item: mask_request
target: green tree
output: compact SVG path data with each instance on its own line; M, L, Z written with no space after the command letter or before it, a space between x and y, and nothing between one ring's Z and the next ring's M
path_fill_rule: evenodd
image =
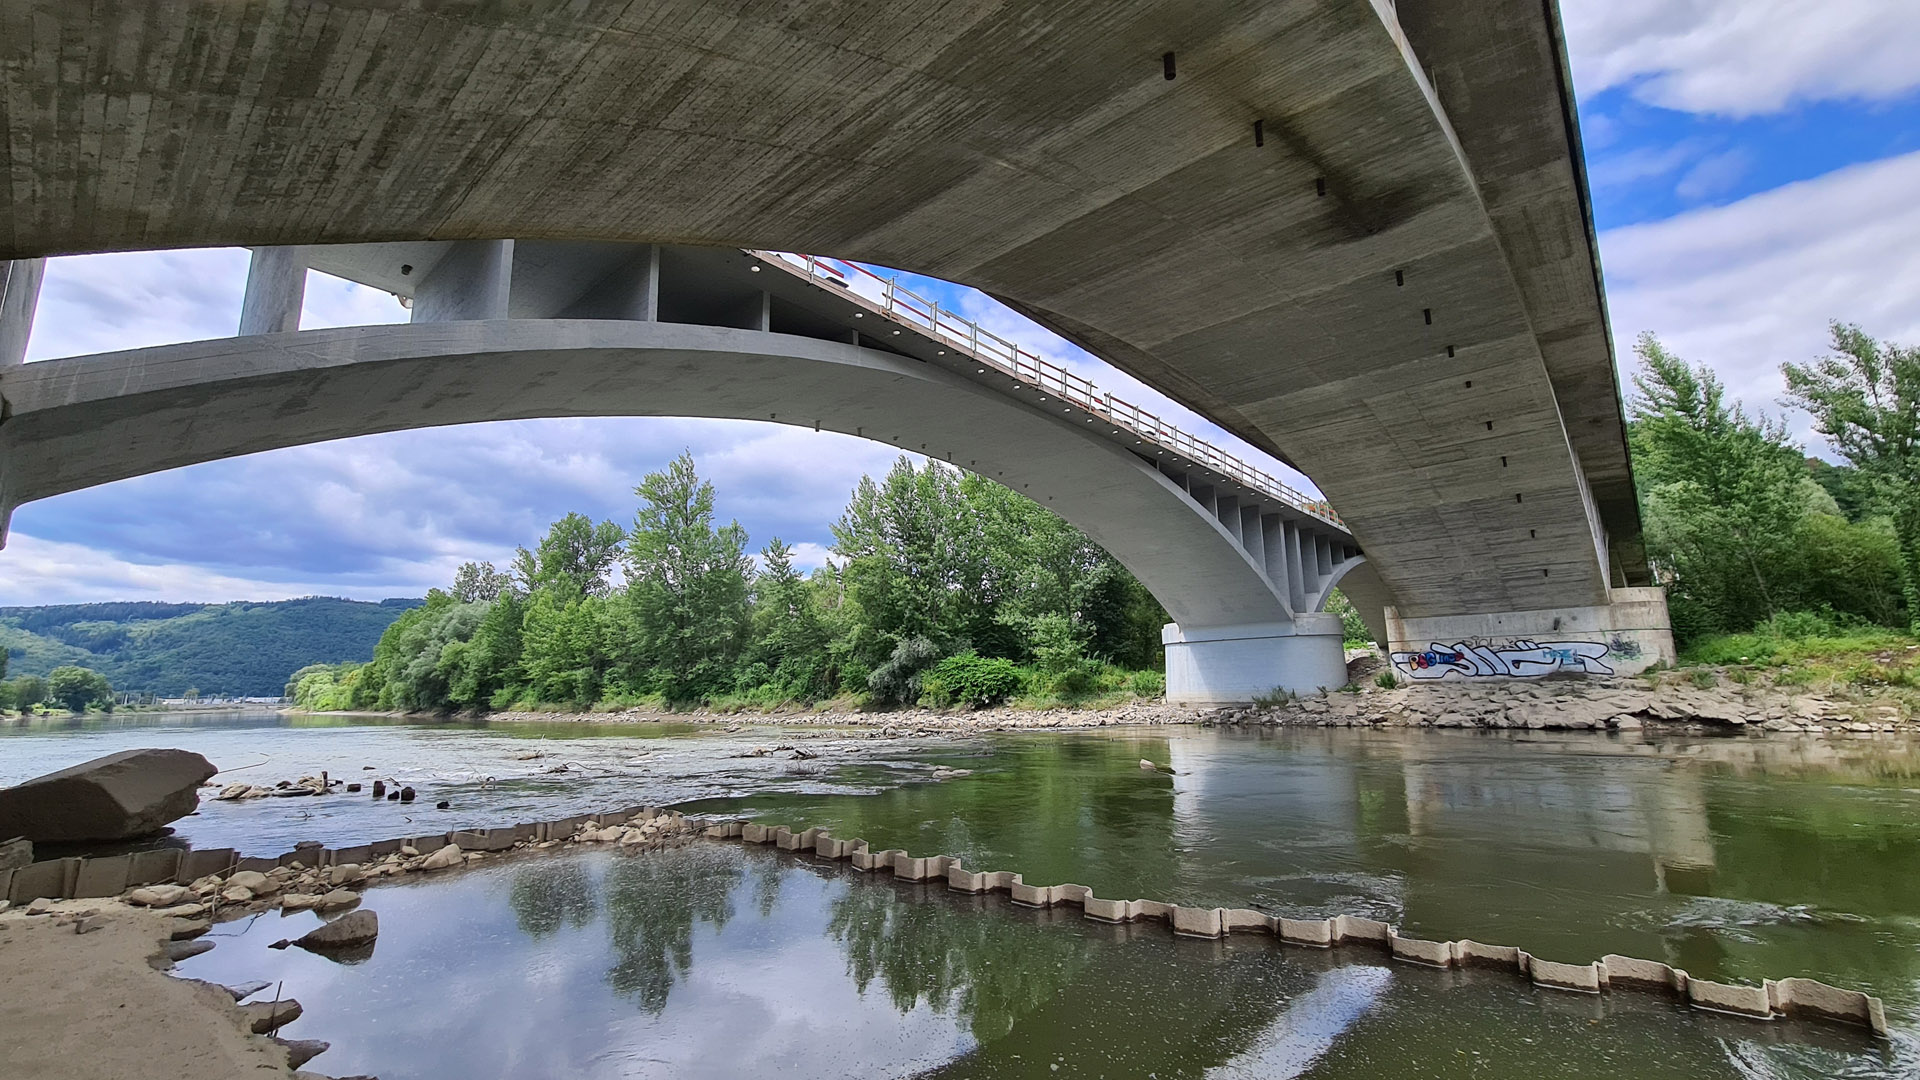
M634 491L642 501L627 546L629 626L634 682L664 694L671 701L694 701L734 685L734 666L744 645L749 624L747 533L736 521L716 529L713 486L699 477L691 454L683 451L665 470L648 474Z
M35 706L46 701L48 692L46 680L38 676L24 675L15 678L10 682L15 707L23 714L30 712Z
M586 515L570 513L552 525L535 550L518 549L514 571L526 591L561 588L583 596L605 596L610 588L609 573L618 561L624 535L619 527L609 520L595 524Z
M1635 348L1645 370L1634 377L1628 433L1645 510L1649 555L1668 586L1676 631L1685 636L1745 629L1785 608L1780 570L1795 563L1793 544L1797 526L1807 511L1807 475L1801 452L1788 441L1783 425L1762 416L1755 420L1727 401L1724 387L1708 367L1692 365L1667 351L1652 334L1643 334Z
M601 693L610 661L610 625L609 601L600 597L572 595L567 590L544 590L536 592L526 608L522 629L522 665L530 698L536 702L568 704L583 708L597 701Z
M1890 519L1898 549L1903 594L1909 626L1920 633L1920 349L1875 340L1857 326L1831 323L1832 353L1808 365L1784 364L1782 370L1788 386L1788 401L1809 413L1836 451L1856 470L1874 510Z
M776 537L762 551L763 568L753 584L750 643L741 676L742 690L750 692L761 686L771 687L783 699L814 700L829 693L829 631L814 603L814 591L793 567L792 550Z
M49 672L46 684L49 699L75 713L85 712L89 707L104 707L110 709L112 704L112 689L104 676L88 669L73 665L64 665Z
M500 571L490 562L466 562L459 567L454 578L452 593L456 599L464 603L481 602L490 603L513 590L514 584L512 576Z

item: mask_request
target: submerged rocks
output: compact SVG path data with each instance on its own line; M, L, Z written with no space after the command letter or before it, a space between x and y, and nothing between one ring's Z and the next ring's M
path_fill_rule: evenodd
M244 1017L248 1030L255 1034L266 1035L298 1018L304 1010L296 1000L289 998L276 1001L250 1003L239 1007Z
M321 926L292 942L299 947L318 952L355 949L374 943L379 931L377 914L370 910L362 909L353 911Z
M117 840L151 834L198 808L198 787L216 773L214 766L198 754L172 749L138 749L108 755L0 790L0 836L20 836L35 842Z

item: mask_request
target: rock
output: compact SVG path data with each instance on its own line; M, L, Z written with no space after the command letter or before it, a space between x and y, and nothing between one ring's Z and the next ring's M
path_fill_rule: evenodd
M274 797L297 797L312 796L317 793L312 787L302 786L291 786L275 790L270 794Z
M28 904L25 910L25 914L32 916L50 914L53 910L53 901L46 898L37 898Z
M459 846L454 844L447 844L427 857L421 866L422 870L438 870L461 865L463 853Z
M313 894L288 892L282 897L281 908L283 912L302 910L314 907L319 903L321 897Z
M33 861L32 843L24 837L15 837L0 844L0 871L19 868L30 865Z
M446 810L451 808L451 801L443 800L435 804L436 808L442 810Z
M206 919L189 919L176 917L168 920L169 939L173 941L183 941L195 939L207 933L211 928L211 921Z
M372 783L371 791L372 797L377 799L386 797L386 786L384 781L377 780Z
M198 807L198 787L217 772L204 757L180 749L137 749L111 754L0 790L0 836L20 836L34 842L116 840L152 834Z
M416 797L416 791L410 786L405 786L400 789L399 794L399 799L404 803L411 803Z
M1139 767L1145 771L1156 771L1156 766L1152 761L1143 758L1139 760Z
M272 1040L286 1049L289 1068L298 1069L330 1048L330 1044L320 1040L288 1040L276 1038Z
M359 783L347 783L345 790L349 793L359 793L362 789L362 785Z
M417 849L410 845L403 845L399 850L400 855L408 858L417 857L420 853Z
M302 1013L302 1007L296 1000L288 998L273 1002L258 1002L240 1006L248 1030L255 1034L268 1034L298 1018Z
M318 898L314 906L316 910L324 911L337 909L351 906L359 902L360 898L358 894L345 889L335 889Z
M254 892L242 886L230 886L218 893L221 899L230 903L246 903L254 900Z
M346 863L329 868L326 875L329 883L337 886L350 884L358 880L363 876L361 866L356 863Z
M163 953L168 959L176 962L208 952L214 948L215 942L200 939L195 940L171 941L164 947Z
M242 782L225 785L215 797L216 800L225 801L232 801L241 799L246 797L253 788L250 784Z
M378 933L378 922L376 913L370 910L363 909L353 911L319 927L293 942L297 946L313 951L344 950L357 948L374 942Z
M238 871L229 876L226 883L231 887L240 887L248 890L256 896L270 895L280 889L279 883L272 877L256 871Z
M222 987L238 1002L273 985L270 981L261 980L241 984L237 986L228 986Z
M157 907L170 907L184 903L194 899L196 895L194 890L184 886L169 884L142 886L133 890L126 895L127 902L138 906Z
M104 916L95 915L78 919L73 925L76 935L82 935L101 928L105 925L107 920Z

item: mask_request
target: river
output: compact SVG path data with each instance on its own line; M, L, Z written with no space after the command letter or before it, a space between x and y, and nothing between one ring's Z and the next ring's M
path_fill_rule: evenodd
M288 1033L337 1043L314 1067L388 1077L836 1075L1042 1076L1905 1077L1920 1075L1920 746L1889 736L1836 739L1420 731L1145 729L877 741L853 731L812 739L752 727L443 727L337 720L136 718L70 728L14 727L0 735L0 782L130 745L177 745L273 776L316 770L414 776L455 809L404 813L450 824L497 824L643 800L864 837L878 846L963 856L970 868L1020 870L1030 883L1080 882L1100 893L1315 916L1345 912L1389 920L1411 935L1519 945L1547 959L1584 962L1611 951L1664 961L1711 980L1807 975L1883 996L1896 1036L1877 1041L1843 1027L1713 1017L1635 993L1592 997L1534 989L1505 973L1432 971L1356 953L1279 948L1263 938L1179 942L1156 924L1119 928L865 875L764 850L709 843L658 855L559 852L372 891L384 931L374 958L356 967L256 947L305 927L309 914L216 928L238 938L182 966L201 978L281 980L310 1010ZM180 829L197 844L284 851L288 839L364 840L405 833L394 805L338 796L206 805ZM820 756L735 756L789 743ZM557 756L586 770L546 774ZM972 774L933 781L940 765Z

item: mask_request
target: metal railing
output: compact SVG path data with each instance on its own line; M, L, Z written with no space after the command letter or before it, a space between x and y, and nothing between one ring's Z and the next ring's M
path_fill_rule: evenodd
M1312 498L1269 473L1207 443L1135 405L1102 390L1085 378L1051 363L900 284L848 261L782 252L753 250L748 253L810 280L836 286L873 311L958 350L1040 395L1043 401L1055 398L1085 411L1142 441L1170 451L1211 471L1345 530L1345 525L1326 500Z

